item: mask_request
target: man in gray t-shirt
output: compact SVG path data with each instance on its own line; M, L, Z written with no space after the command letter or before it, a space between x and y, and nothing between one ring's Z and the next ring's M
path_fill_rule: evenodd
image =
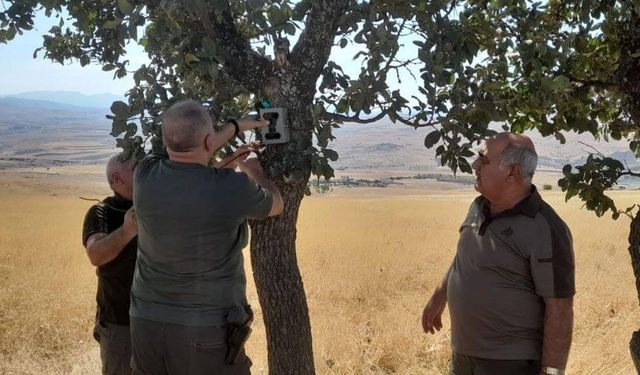
M245 295L246 283L242 251L248 240L247 218L259 219L279 214L284 206L276 185L264 176L256 159L229 162L230 167L238 166L242 173L229 168L208 168L213 152L239 131L269 125L264 121L246 120L216 130L205 109L198 102L188 101L175 104L164 113L162 119L163 139L169 158L151 156L139 163L135 174L133 199L138 219L138 258L132 287L130 308L134 370L136 374L248 374L251 363L241 348L234 362L229 364L228 330L230 326L240 327L249 321L251 314Z
M531 182L537 162L534 146L528 137L502 132L488 140L473 165L477 176L476 189L482 195L473 202L461 227L456 256L443 282L436 289L424 310L422 321L424 330L432 333L442 327L441 315L448 302L451 321L452 375L512 374L562 374L566 365L571 342L573 315L572 303L575 292L574 259L571 234L568 228L549 205L544 202Z

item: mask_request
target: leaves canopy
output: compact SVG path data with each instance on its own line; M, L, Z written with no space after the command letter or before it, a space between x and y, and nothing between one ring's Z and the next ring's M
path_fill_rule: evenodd
M113 133L120 147L140 155L148 140L154 149L160 148L158 115L175 100L185 97L199 97L219 118L248 112L255 98L269 97L262 83L282 77L268 50L280 40L297 41L288 55L294 72L292 82L303 88L301 95L314 104L314 131L318 146L299 151L310 158L312 172L318 176L333 177L329 161L337 160L337 154L328 148L333 128L343 121L372 122L388 116L390 120L412 126L434 128L425 138L426 147L434 147L442 162L456 171L472 172L467 160L473 143L493 133L488 124L503 121L515 133L536 129L544 136L553 136L564 143L563 131L590 132L597 139L628 139L630 150L640 157L640 135L635 131L640 121L640 24L640 1L582 0L536 2L523 0L422 1L416 0L349 1L225 0L119 0L115 2L95 0L4 1L10 5L0 14L0 42L6 42L33 26L34 15L40 10L60 17L60 24L43 37L44 56L60 63L73 58L83 64L98 63L118 77L133 73L136 85L127 93L128 103L116 102L112 107ZM615 160L595 154L580 168L565 167L560 185L569 198L578 194L599 216L610 210L617 217L621 211L604 194L623 174L635 175ZM355 76L331 59L320 67L313 64L314 38L331 38L335 50L355 51L354 64L361 65ZM347 9L339 14L339 31L328 36L318 32L318 14L339 3ZM151 62L130 72L125 47L130 40L142 44ZM418 96L396 87L402 76L411 75L419 89Z

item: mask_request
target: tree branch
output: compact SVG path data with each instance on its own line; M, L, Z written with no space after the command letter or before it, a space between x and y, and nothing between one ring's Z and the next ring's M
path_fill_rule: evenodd
M627 175L634 177L640 177L640 173L634 172L630 171L632 170L627 170L626 172L622 172L621 171L620 176Z
M225 67L235 79L247 88L250 92L258 93L262 91L263 83L273 70L270 61L252 49L249 40L238 33L236 29L233 16L227 0L224 9L213 9L209 5L206 10L194 6L192 15L200 20L202 26L208 37L217 42L222 48L225 61Z
M605 89L610 90L615 90L619 89L619 85L612 81L589 80L585 80L579 79L567 73L559 73L565 75L570 81L574 82L579 83L584 87L593 87Z
M396 119L401 123L416 128L414 129L425 127L433 127L441 124L441 121L433 121L431 120L425 123L412 122L412 121L398 116Z
M291 53L289 58L297 86L301 88L303 95L312 96L315 90L316 79L320 74L329 57L341 15L345 14L350 0L319 0L312 2L312 7L306 21L306 25Z
M386 110L371 118L367 119L363 119L358 116L347 116L335 113L325 112L323 115L325 118L339 122L353 122L363 124L373 123L374 122L383 119L387 114Z

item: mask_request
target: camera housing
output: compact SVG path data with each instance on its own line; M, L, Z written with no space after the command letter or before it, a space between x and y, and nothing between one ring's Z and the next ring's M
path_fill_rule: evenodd
M270 144L278 144L290 142L289 128L287 118L287 108L260 108L258 111L261 119L270 121L270 124L268 128L264 128L260 130L262 138L262 142L267 145Z

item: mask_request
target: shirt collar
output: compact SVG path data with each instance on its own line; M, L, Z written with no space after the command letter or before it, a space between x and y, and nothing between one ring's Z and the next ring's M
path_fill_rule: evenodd
M542 199L537 190L536 185L531 185L530 194L519 202L512 208L504 211L494 217L513 216L520 214L523 214L529 217L534 218L541 207ZM489 202L485 197L480 197L480 208L487 218L489 217Z

